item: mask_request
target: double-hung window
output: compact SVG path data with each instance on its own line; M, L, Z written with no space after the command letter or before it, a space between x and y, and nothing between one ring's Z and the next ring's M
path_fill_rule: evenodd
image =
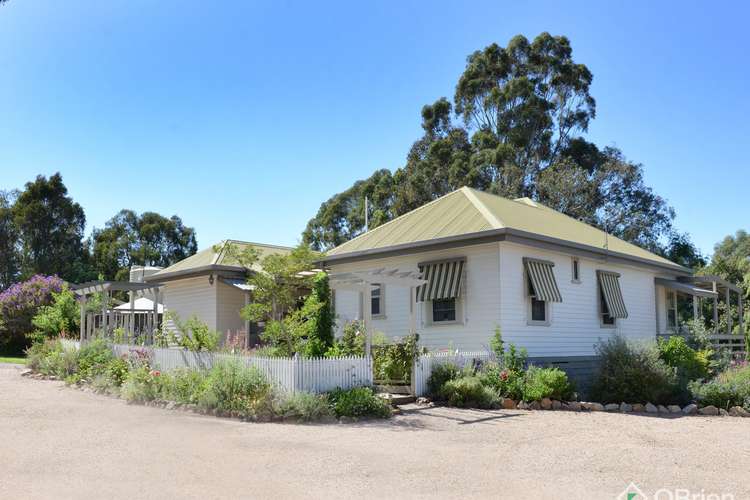
M371 312L372 316L385 316L384 291L384 286L381 284L373 284L373 287L371 291Z
M545 326L550 324L550 309L549 304L553 302L562 302L562 298L558 287L556 281L553 269L554 265L553 262L529 258L523 258L528 299L528 308L527 323L530 325L538 325Z

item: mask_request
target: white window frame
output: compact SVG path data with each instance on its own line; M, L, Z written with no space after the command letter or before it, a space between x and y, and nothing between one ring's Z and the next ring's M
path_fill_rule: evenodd
M433 301L425 301L427 323L431 326L458 325L464 325L463 316L463 302L462 295L454 299L455 302L456 320L440 321L434 321L433 316Z
M378 283L371 284L378 287L380 293L379 298L380 306L378 314L373 313L372 316L373 319L386 319L385 296L385 285ZM372 302L373 297L372 295L375 289L371 289L370 295L370 299Z
M605 304L605 300L603 292L598 277L597 278L597 309L598 315L600 328L609 329L613 329L617 328L618 324L618 319L610 316L612 323L606 323L604 320L604 313L603 304Z
M571 257L571 283L577 284L581 284L581 265L579 257ZM576 278L576 268L577 270L577 276Z
M679 320L677 298L677 292L669 289L665 289L665 306L666 315L665 322L666 330L669 332L674 332L679 331ZM669 314L670 310L674 310L674 325L669 325ZM672 299L670 302L670 295L671 294Z
M538 301L544 303L545 319L544 321L536 320L533 319L532 308L532 297L535 296L531 293L532 287L528 274L524 267L524 286L527 317L527 326L543 326L547 327L551 325L551 309L549 301Z

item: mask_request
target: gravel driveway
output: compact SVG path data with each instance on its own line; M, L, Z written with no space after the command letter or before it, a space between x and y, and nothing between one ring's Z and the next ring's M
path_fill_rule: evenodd
M40 381L20 377L20 368L0 364L0 437L0 498L139 498L434 497L614 498L632 481L648 494L660 488L686 488L696 493L731 493L737 499L750 497L750 419L711 417L669 418L597 413L482 411L412 407L390 421L321 425L255 424L128 404L120 400L71 389L58 382Z

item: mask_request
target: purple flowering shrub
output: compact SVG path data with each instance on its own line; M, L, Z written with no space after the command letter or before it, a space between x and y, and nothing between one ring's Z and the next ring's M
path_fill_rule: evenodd
M37 313L40 307L51 304L53 300L53 292L58 293L63 289L63 280L56 276L35 275L26 281L14 284L0 294L0 351L11 352L19 352L28 346L29 341L26 336L33 331L32 319Z

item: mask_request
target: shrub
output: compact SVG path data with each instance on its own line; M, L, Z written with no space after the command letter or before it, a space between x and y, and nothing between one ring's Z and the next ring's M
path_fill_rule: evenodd
M207 378L205 372L186 368L174 369L170 374L166 374L167 378L168 397L181 404L197 404L201 399L207 388Z
M286 419L293 419L301 421L315 421L334 416L327 395L321 395L305 392L300 392L282 396L276 403L274 410L275 414Z
M365 417L388 418L392 415L390 406L384 399L377 396L371 388L367 387L359 387L346 390L342 389L334 389L328 396L332 410L337 417L347 416L348 417Z
M673 336L666 339L660 339L658 343L659 357L670 366L677 369L678 376L687 380L707 379L709 372L709 361L710 351L703 350L697 351L689 346L686 340L679 336Z
M532 366L524 373L522 388L522 399L525 401L536 401L546 398L550 398L560 400L568 400L572 398L573 394L573 386L569 381L566 373L558 368L544 368Z
M31 345L26 351L26 366L33 371L39 372L42 361L49 355L55 351L62 352L63 348L62 344L59 340L53 339L49 339L42 342L38 342Z
M121 388L121 396L129 402L146 402L161 399L165 391L164 378L159 370L151 370L143 365L141 367L130 370Z
M343 334L340 340L335 341L333 345L326 353L326 357L364 356L365 350L365 336L363 323L359 321L353 321L345 325L343 329Z
M599 368L591 388L591 396L598 401L605 403L617 403L621 402L667 404L681 402L678 392L676 372L660 359L658 352L653 346L632 344L619 336L614 336L608 341L596 346L599 357Z
M199 319L196 315L192 315L187 321L181 322L178 316L173 312L167 314L168 319L172 320L180 335L173 335L171 341L185 349L196 352L203 351L213 351L217 348L220 338L219 332L210 329L207 324Z
M77 369L76 378L79 380L89 380L95 376L106 372L107 366L114 358L110 347L104 339L96 339L82 345L77 352Z
M443 392L443 387L448 381L456 379L461 376L461 371L458 366L452 363L444 363L433 366L430 376L427 381L427 391L430 398L437 400L446 400L445 396Z
M122 358L112 358L105 367L105 377L112 382L114 386L120 387L124 382L127 377L129 369L126 361Z
M405 336L402 340L398 340L373 347L373 366L374 376L376 380L388 382L392 381L409 383L411 380L411 372L414 361L417 354L418 336L417 334Z
M721 373L712 380L707 382L696 381L690 384L690 390L697 401L704 405L712 405L721 408L728 409L734 406L741 406L750 411L750 366L745 365L731 368L726 371Z
M61 291L63 287L63 281L55 276L35 275L27 281L15 284L0 293L0 352L19 353L32 344L26 336L33 331L32 319L37 313L40 307L51 304L53 300L53 294Z
M59 336L66 337L76 332L80 319L80 308L74 294L64 284L62 290L58 292L51 292L52 298L52 305L41 305L36 314L32 319L32 323L35 330L30 334L30 338L35 342L42 341L47 338L53 338Z
M214 409L225 412L235 412L247 417L255 417L268 410L268 406L272 395L271 385L266 378L257 368L245 366L238 362L224 362L214 366L207 374L205 390L200 396L199 405L209 409Z
M446 381L441 390L443 396L449 405L464 408L481 408L486 409L498 407L499 402L499 398L497 393L490 387L484 385L481 378L477 376L466 376Z
M493 388L499 396L516 400L522 399L523 395L523 372L506 369L496 362L491 362L484 365L479 375L484 385Z

